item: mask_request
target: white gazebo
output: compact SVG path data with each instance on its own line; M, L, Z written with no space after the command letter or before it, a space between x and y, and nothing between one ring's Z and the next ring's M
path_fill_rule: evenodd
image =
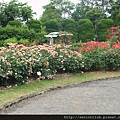
M65 44L70 41L71 41L73 34L65 33L56 32L52 32L47 35L44 35L47 39L48 37L50 41L49 42L50 45L53 45L54 43L54 39L52 38L55 38L59 36L60 38L59 42L61 42L61 41L65 43Z
M47 35L44 35L45 37L50 39L50 43L49 41L50 45L52 45L54 44L54 42L53 38L55 38L59 36L59 32L52 32Z

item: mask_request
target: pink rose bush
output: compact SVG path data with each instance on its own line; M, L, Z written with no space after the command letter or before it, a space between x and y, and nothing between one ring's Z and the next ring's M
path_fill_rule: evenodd
M38 78L42 80L47 79L53 79L53 78L56 73L75 72L80 72L84 66L82 60L82 55L79 53L75 51L70 50L69 48L70 46L69 45L63 46L59 45L50 46L46 44L42 45L36 45L29 47L25 46L22 44L14 44L10 43L8 46L8 48L2 47L0 47L0 87L1 85L4 86L15 85L17 86L23 84L28 83L29 79L29 77L34 77L32 78L38 79Z

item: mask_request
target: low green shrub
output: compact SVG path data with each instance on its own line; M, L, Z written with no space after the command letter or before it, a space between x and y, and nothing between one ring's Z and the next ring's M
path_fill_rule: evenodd
M17 42L20 44L28 45L29 44L29 40L27 39L21 39Z
M18 43L17 39L14 37L15 38L10 38L5 40L4 42L4 46L7 46L9 42L10 43Z

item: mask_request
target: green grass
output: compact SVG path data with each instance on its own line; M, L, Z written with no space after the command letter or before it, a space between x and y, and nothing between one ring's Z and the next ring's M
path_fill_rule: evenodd
M3 106L5 103L13 101L19 98L19 97L34 93L46 90L47 89L53 87L66 85L71 84L78 83L86 81L90 81L94 80L107 78L120 76L120 72L106 72L108 73L90 74L84 74L76 75L72 77L68 78L64 78L51 80L43 80L35 82L34 82L27 84L19 86L15 88L5 90L1 91L0 92L0 106Z

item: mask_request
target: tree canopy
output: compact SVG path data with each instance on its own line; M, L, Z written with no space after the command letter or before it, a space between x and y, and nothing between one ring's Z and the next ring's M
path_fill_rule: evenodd
M13 0L9 2L8 3L3 1L4 2L0 2L0 23L4 28L9 22L10 21L19 20L26 23L27 24L29 20L33 17L33 14L35 14L31 8L31 6L28 6L27 3L22 3L17 0Z

